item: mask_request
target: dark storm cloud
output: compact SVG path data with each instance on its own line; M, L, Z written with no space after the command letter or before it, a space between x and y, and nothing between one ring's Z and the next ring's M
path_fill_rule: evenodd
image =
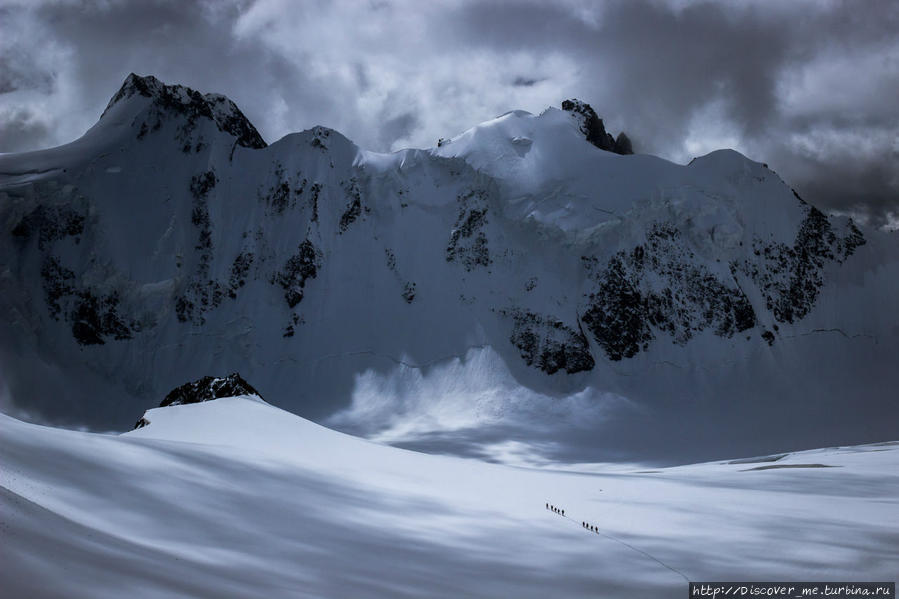
M44 146L53 145L54 140L46 122L42 121L37 115L26 109L5 111L3 115L4 120L0 128L0 147L8 151L22 151Z
M535 85L540 81L536 79L529 78L518 76L520 77L516 77L512 84L515 86L520 86L529 87Z
M389 118L379 125L380 137L382 147L389 147L394 140L407 137L412 133L418 124L418 119L416 115L410 112L407 112L395 117Z
M61 2L9 4L0 9L0 151L25 150L71 140L90 126L127 73L133 71L231 96L270 142L291 131L322 124L336 128L364 147L380 150L427 145L513 108L539 111L568 97L580 97L598 108L612 130L626 130L639 150L683 162L719 147L733 147L759 161L767 162L811 201L827 208L858 212L881 224L899 213L899 117L894 105L899 94L899 4L885 0L716 3L684 0L590 2L571 0L558 2L469 0L454 3L378 2L289 2L285 0L258 0L254 2Z
M870 215L880 220L899 204L899 184L892 175L899 167L896 140L899 130L895 105L899 92L898 4L891 2L774 5L770 3L720 4L698 2L679 7L661 2L622 2L604 4L592 24L561 5L537 4L519 6L510 19L508 3L469 4L457 13L458 30L467 32L466 42L504 51L527 48L560 49L582 66L578 93L600 108L612 123L628 130L639 150L685 160L693 153L704 153L720 145L734 145L752 158L770 163L818 203L833 209L865 206ZM860 139L858 133L877 130L882 140ZM820 137L827 148L808 148Z

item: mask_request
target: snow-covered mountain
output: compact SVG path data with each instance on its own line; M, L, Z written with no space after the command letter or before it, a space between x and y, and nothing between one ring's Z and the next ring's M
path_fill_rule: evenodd
M896 235L865 229L815 209L765 166L727 149L678 165L649 155L630 155L627 137L612 139L591 107L575 100L537 115L512 111L429 148L382 154L362 150L338 132L320 126L267 144L235 105L226 99L131 74L94 127L72 144L43 151L0 156L0 367L15 410L54 422L125 430L141 408L173 386L205 374L240 371L280 407L342 429L401 446L512 459L524 452L561 460L649 459L679 461L784 450L898 438L895 397L899 348L899 242Z
M684 597L688 580L893 580L899 555L899 446L895 443L827 449L656 470L620 468L591 473L527 469L400 450L331 431L269 405L254 395L151 409L142 428L120 436L54 429L0 416L0 583L4 596L37 598L176 597ZM564 516L546 508L549 503L566 512Z

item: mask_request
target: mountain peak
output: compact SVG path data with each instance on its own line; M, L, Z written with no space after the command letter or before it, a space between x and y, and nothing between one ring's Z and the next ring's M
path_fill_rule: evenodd
M194 91L179 85L167 86L158 79L152 75L142 76L136 74L132 72L128 75L120 88L110 100L105 109L101 118L115 105L136 95L154 99L166 95L166 87L171 92L176 90L181 91L193 92Z
M223 377L205 376L195 381L186 383L174 389L168 393L159 406L163 407L203 402L226 397L234 397L244 395L254 395L261 399L261 395L238 373L236 372Z
M590 105L578 99L570 99L562 102L562 109L571 113L579 122L579 128L589 142L601 149L624 155L633 153L632 145L630 139L622 132L615 138L606 131L602 120Z
M225 96L218 94L203 94L191 88L180 85L168 85L151 75L141 76L131 72L126 78L118 92L111 98L100 119L116 105L135 96L150 98L150 114L141 119L139 137L143 137L148 131L158 129L166 116L179 115L185 117L191 126L200 118L211 119L219 130L237 138L236 143L245 147L257 149L267 147L266 143L253 125L233 102Z
M258 391L252 387L239 373L235 372L223 377L205 376L199 379L184 384L170 391L160 404L161 408L172 406L200 403L228 397L254 396L261 400L262 398ZM145 415L135 423L134 429L142 428L150 424L150 420Z

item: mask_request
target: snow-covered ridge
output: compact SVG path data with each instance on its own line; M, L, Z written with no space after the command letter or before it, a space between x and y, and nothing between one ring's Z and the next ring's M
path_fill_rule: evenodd
M899 447L896 443L823 449L780 456L657 469L629 465L565 471L518 468L389 448L326 429L267 404L245 398L222 398L212 401L149 410L150 425L123 435L102 435L35 426L0 414L0 510L4 542L0 544L0 588L13 597L59 596L96 599L119 597L124 587L136 597L344 597L591 597L602 596L682 597L688 580L892 580L899 555L895 541L899 506ZM564 517L545 508L548 503L565 510Z
M476 126L432 148L381 154L364 151L338 132L319 126L261 147L219 127L215 108L229 103L153 79L130 77L97 126L73 144L41 152L0 156L0 363L17 407L67 422L126 429L137 411L173 387L202 373L240 371L276 403L317 420L332 419L348 431L419 447L457 452L455 444L531 443L550 453L567 453L574 444L581 460L613 455L670 457L669 444L694 459L711 458L736 444L744 454L896 437L895 425L881 417L899 380L890 359L899 343L895 313L883 307L899 302L898 240L822 212L798 197L770 168L724 149L682 166L648 155L624 155L604 150L585 139L583 114L551 107L537 116L517 110ZM660 424L675 418L712 425L684 440ZM656 447L626 433L630 426L653 429ZM740 422L732 438L710 432Z

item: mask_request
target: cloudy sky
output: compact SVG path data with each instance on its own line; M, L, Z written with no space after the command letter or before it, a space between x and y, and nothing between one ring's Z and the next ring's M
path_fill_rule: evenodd
M0 0L0 152L32 150L72 141L92 125L128 73L153 74L165 81L226 94L235 100L268 141L319 124L336 128L367 149L382 150L427 146L513 108L535 112L573 96L591 103L612 131L626 130L638 152L656 154L681 163L719 147L731 147L768 164L814 204L862 216L874 224L899 223L899 4L893 0L836 1L818 0L711 2L701 0L543 1L462 0L425 2L418 0L278 0L152 1Z

